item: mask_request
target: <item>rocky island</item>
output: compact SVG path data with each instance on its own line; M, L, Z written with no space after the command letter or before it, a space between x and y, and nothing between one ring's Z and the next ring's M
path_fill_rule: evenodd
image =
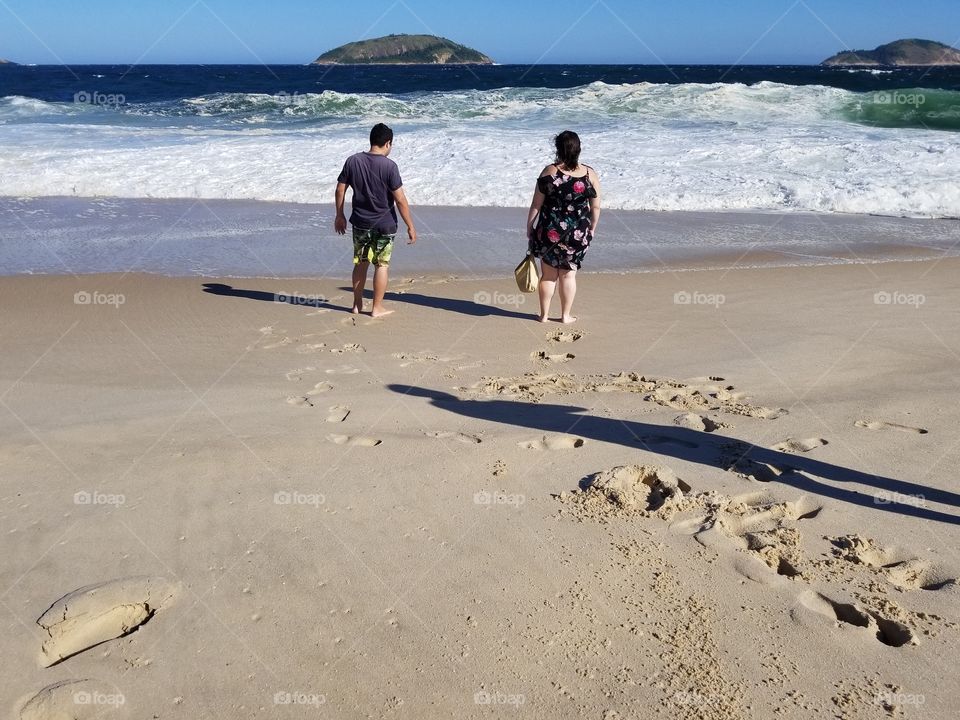
M831 66L925 66L960 65L960 50L939 42L919 39L905 39L882 45L872 51L862 50L841 52L823 61L822 65Z
M324 53L311 64L493 64L493 60L480 52L441 37L430 35L395 34L379 38L349 43Z

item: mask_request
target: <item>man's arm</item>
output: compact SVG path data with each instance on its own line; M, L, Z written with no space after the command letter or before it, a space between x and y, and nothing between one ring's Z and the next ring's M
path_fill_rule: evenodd
M407 227L408 235L409 239L407 244L414 244L417 239L417 233L410 213L408 201L401 186L392 192L398 211L400 215Z
M341 235L345 234L347 225L347 220L344 214L344 207L346 191L348 186L344 183L338 182L335 193L335 197L336 215L334 224L336 233Z

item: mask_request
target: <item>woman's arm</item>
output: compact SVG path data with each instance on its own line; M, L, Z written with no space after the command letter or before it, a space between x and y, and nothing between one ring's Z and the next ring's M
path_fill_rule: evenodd
M591 233L595 234L599 221L601 210L601 194L599 177L591 167L589 170L590 180L596 191L596 197L591 199Z
M526 234L529 239L534 231L534 225L542 207L544 199L544 195L537 188L535 191L528 214L526 226Z
M528 214L526 229L526 234L529 239L534 229L534 225L542 207L545 197L539 190L539 184L536 184L535 190ZM552 165L545 167L539 177L550 175L554 166Z

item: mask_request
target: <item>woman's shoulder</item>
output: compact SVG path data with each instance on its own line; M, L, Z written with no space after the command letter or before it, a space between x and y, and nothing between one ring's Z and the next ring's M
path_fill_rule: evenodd
M556 164L550 164L543 168L540 174L540 177L545 177L554 175L558 172L558 168Z
M596 182L599 180L599 176L595 169L591 166L583 164L587 171L587 175L592 182Z

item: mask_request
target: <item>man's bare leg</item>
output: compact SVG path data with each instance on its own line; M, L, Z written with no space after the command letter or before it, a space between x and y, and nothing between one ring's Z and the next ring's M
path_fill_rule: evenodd
M374 278L374 299L371 317L381 317L390 314L394 310L388 310L383 307L383 299L387 288L388 278L388 265L380 265L375 267Z
M360 262L353 267L352 284L354 296L353 306L351 311L354 315L361 313L363 309L363 295L369 266L369 262Z
M557 269L551 266L545 262L541 261L541 277L538 286L538 290L540 305L540 309L539 322L547 322L550 307L557 283L558 273Z
M576 270L561 269L559 272L559 291L562 313L561 322L565 324L575 323L578 319L571 314L573 302L576 295L577 288L576 279Z

